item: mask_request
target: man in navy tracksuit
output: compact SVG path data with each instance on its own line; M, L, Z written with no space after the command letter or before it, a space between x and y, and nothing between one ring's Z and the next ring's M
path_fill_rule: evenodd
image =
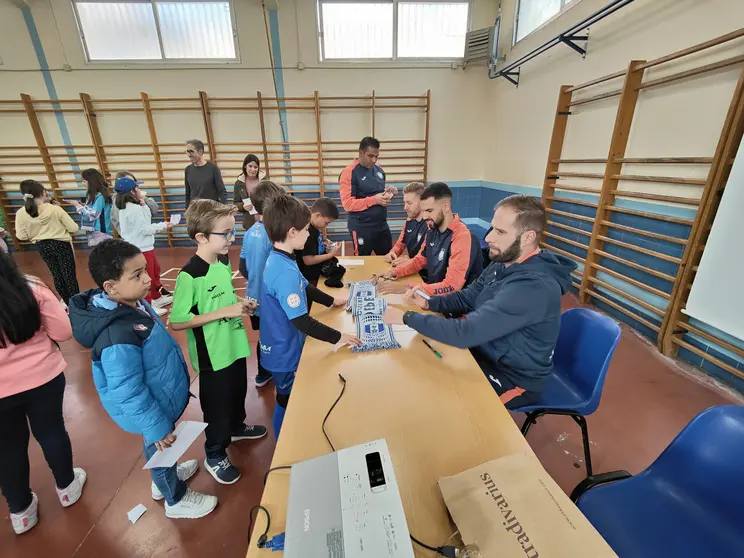
M426 270L425 283L417 286L428 295L440 295L459 290L475 281L483 270L483 265L479 241L472 235L467 227L451 209L452 193L446 183L438 182L430 185L423 191L420 200L423 218L427 224L428 231L418 253L413 258L402 263L388 272L382 277L392 279L406 277ZM383 280L380 284L380 293L385 294L406 292L407 288L404 284L387 282Z
M577 266L571 259L539 249L539 239L546 225L546 214L540 200L527 196L515 195L504 199L497 206L492 223L493 229L487 238L491 263L476 282L463 290L443 296L433 296L428 302L412 289L406 294L406 300L422 308L442 313L467 313L463 319L451 319L388 308L384 321L389 324L404 324L437 341L462 348L469 348L491 384L507 408L513 409L536 402L544 390L553 365L552 359L560 328L561 298L571 283L570 274Z
M358 158L345 168L340 175L340 195L343 207L348 212L348 227L354 243L355 255L368 256L374 254L385 255L392 249L392 236L387 221L387 209L397 189L385 184L386 178L384 171L376 164L379 156L380 143L376 138L366 137L360 141Z

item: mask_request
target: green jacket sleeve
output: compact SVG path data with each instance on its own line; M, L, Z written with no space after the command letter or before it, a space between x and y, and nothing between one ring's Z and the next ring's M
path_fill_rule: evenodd
M186 272L182 271L178 273L170 317L170 321L174 323L182 323L190 321L196 315L191 311L197 302L195 297L194 278Z

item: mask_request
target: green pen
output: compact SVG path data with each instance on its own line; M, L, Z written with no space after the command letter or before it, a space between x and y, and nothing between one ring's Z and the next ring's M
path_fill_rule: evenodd
M441 359L443 358L441 354L436 350L433 347L426 339L422 339L423 343L437 356L437 358Z

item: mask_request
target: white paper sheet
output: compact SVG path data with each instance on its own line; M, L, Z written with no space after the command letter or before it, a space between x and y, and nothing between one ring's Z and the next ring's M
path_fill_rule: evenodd
M139 504L131 510L127 514L129 521L133 524L135 524L147 510L147 509L143 504Z
M353 266L363 266L364 264L364 260L362 259L339 259L339 264L346 267Z
M173 225L178 225L181 221L181 217L183 216L179 213L175 214L170 215L170 223Z
M183 421L176 426L174 433L177 439L172 446L162 451L156 452L145 465L142 469L148 469L162 467L170 467L176 464L179 459L207 427L207 423L194 421Z
M251 199L249 198L243 198L242 200L245 206L246 205L252 205ZM257 213L258 212L254 209L256 208L252 208L249 212L250 215L256 215Z

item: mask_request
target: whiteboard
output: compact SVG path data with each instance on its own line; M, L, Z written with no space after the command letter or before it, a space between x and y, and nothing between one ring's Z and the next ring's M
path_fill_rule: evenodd
M707 242L702 257L684 313L732 336L744 341L744 139L740 146Z

